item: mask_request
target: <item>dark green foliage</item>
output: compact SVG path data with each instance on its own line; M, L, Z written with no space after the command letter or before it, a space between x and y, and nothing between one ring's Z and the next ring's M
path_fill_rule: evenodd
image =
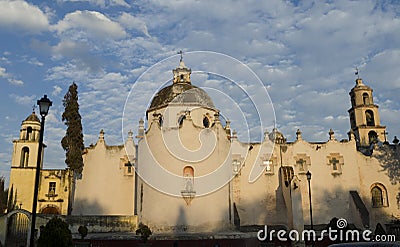
M0 176L0 214L3 214L7 208L7 203L8 189L4 190L4 187L5 179L3 175L1 178Z
M38 247L51 247L55 246L60 247L68 247L73 245L71 232L68 228L68 224L61 219L57 217L54 217L47 223L45 227L41 229L40 236L38 240Z
M7 204L7 212L12 212L10 211L14 210L15 206L14 199L14 191L13 186L12 184L8 199Z
M136 234L139 235L141 235L141 240L142 238L143 242L147 242L148 238L152 235L152 232L148 226L142 223L139 223L138 229L136 230Z
M88 232L88 228L85 226L79 226L78 231L81 236L82 240L83 239L87 236Z
M75 174L80 175L83 169L83 164L82 153L84 148L83 137L83 133L81 121L81 117L79 113L78 94L77 89L77 85L73 83L64 97L63 104L65 109L62 115L62 119L67 127L66 133L61 142L63 148L66 152L66 157L65 162L67 165Z

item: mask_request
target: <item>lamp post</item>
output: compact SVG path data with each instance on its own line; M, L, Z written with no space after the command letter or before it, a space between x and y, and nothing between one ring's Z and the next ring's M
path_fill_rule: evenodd
M310 180L311 182L311 172L309 171L307 171L306 175L308 182L309 198L310 215L311 231L315 230L314 229L313 224L312 207L311 192ZM314 238L310 241L312 241L312 246L314 246Z
M36 170L35 179L34 193L33 197L32 214L31 221L30 242L29 246L34 247L35 238L34 238L36 218L37 203L38 195L39 183L41 164L42 159L43 139L44 131L45 117L47 116L50 106L52 106L52 101L50 101L47 97L47 95L44 95L41 99L37 101L38 106L39 104L39 109L41 117L41 126L39 136L39 140L38 153Z

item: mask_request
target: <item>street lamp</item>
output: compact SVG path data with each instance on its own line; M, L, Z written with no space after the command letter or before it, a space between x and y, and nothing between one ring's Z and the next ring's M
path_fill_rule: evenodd
M311 231L315 230L313 228L313 223L312 208L311 191L310 180L311 182L311 172L309 171L307 171L306 175L308 182L309 198L310 215ZM314 238L310 241L312 241L312 246L314 246Z
M47 116L50 106L52 106L52 101L50 101L47 97L47 95L44 95L41 99L37 101L37 105L39 105L39 109L41 117L41 126L39 136L39 141L37 161L35 180L34 192L32 210L31 226L30 237L30 242L29 246L34 247L34 243L35 239L34 238L36 218L37 203L38 195L39 183L41 164L43 144L44 127L45 121L45 117Z

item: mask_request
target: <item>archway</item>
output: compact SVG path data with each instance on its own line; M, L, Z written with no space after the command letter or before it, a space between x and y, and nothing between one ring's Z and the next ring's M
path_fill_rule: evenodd
M17 210L10 212L7 216L7 229L5 245L8 246L26 246L31 222L30 218L30 214L28 211L22 210Z
M49 205L45 207L39 212L42 214L51 214L56 215L54 214L59 215L60 213L60 212L58 208L58 207L51 205Z
M369 143L370 144L375 143L378 139L377 133L375 131L371 131L368 133Z

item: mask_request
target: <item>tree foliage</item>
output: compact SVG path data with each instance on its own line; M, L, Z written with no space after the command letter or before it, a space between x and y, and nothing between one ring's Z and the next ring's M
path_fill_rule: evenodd
M142 223L139 223L138 228L136 231L136 234L141 236L141 240L142 239L144 243L146 243L148 239L152 234L152 232L148 226Z
M4 176L1 176L0 179L0 214L3 214L7 208L7 203L8 189L4 189L5 184L5 180Z
M38 247L51 247L55 246L64 247L68 247L73 245L71 232L68 227L68 224L61 219L57 217L54 217L46 224L44 228L41 229L40 236L38 240Z
M62 115L62 120L67 127L66 133L61 142L63 148L66 152L66 157L65 162L70 169L76 174L81 174L83 169L83 165L82 152L84 148L83 137L83 133L81 121L81 115L79 114L79 110L77 85L73 82L70 86L68 91L64 97L63 104L65 109Z
M88 228L85 226L81 226L83 225L79 226L78 231L81 236L82 240L83 239L87 236L88 232Z

